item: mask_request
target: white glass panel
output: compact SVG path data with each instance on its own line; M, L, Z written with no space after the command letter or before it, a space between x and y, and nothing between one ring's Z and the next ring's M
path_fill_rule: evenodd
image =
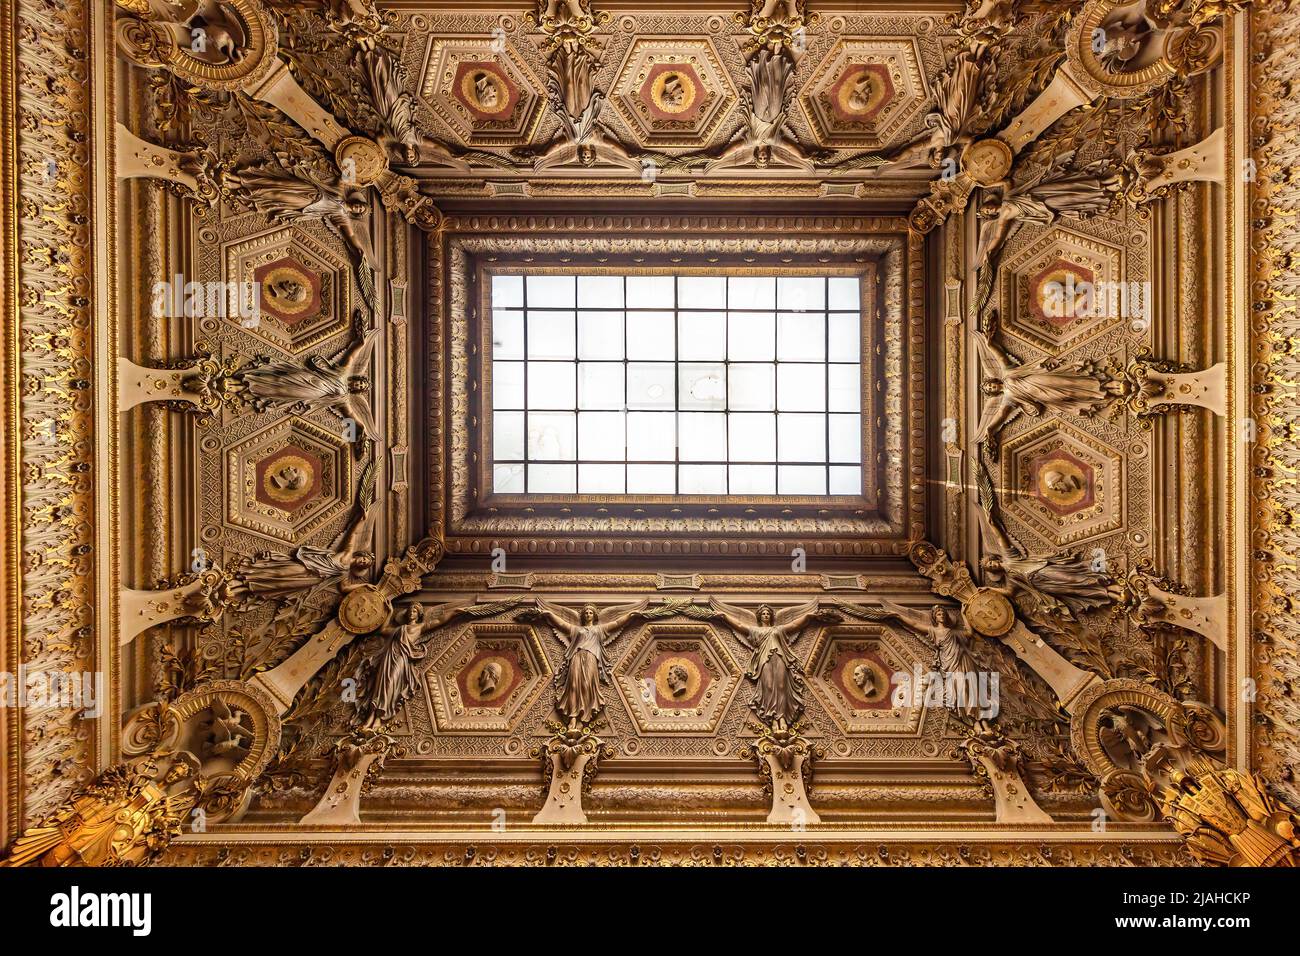
M803 311L813 310L820 312L824 310L826 296L824 279L820 277L787 277L778 277L777 288L777 308L782 310Z
M778 414L778 462L816 462L825 460L826 440L826 424L824 415L816 414Z
M777 358L781 361L823 361L825 356L825 317L820 313L807 314L781 313L778 317L778 333Z
M492 399L494 409L524 409L524 362L494 362L492 368Z
M828 406L830 411L851 412L859 412L861 407L861 366L856 365L830 365L828 369L829 381Z
M859 415L830 415L829 420L829 459L834 462L851 463L861 461L861 420Z
M825 410L826 366L822 364L777 364L778 386L778 408L783 411L821 411Z
M723 461L726 456L726 416L721 413L685 412L678 415L678 430L679 456L681 461Z
M528 408L533 409L572 409L576 406L575 385L575 367L572 363L556 362L529 362L527 371L528 377L527 388Z
M826 469L821 466L789 466L783 465L778 467L778 495L820 495L826 493Z
M832 466L829 470L830 478L829 493L835 495L858 495L862 493L861 482L861 467Z
M624 284L623 276L578 276L577 281L577 304L580 309L619 309L623 308Z
M860 279L856 277L831 277L828 282L828 309L858 311L861 307L861 294Z
M671 409L675 408L675 366L671 363L629 363L627 367L627 408L636 410Z
M524 464L519 464L494 465L493 478L493 492L497 494L518 494L524 492Z
M536 461L566 461L575 459L575 444L576 430L574 413L548 412L529 412L528 417L528 459Z
M624 406L624 390L625 372L624 365L619 362L601 362L597 363L579 363L579 385L578 390L579 408L586 409L621 410Z
M739 313L731 312L728 317L728 356L731 361L772 361L775 357L775 315L771 313Z
M627 494L674 494L676 485L676 466L672 464L665 465L627 465Z
M729 458L733 461L772 462L776 457L776 416L772 414L742 413L733 413L729 418Z
M725 276L683 276L678 279L678 309L725 309L727 304L726 298L727 293Z
M574 312L533 312L529 311L527 319L528 325L528 358L536 360L572 360L575 356L575 339Z
M523 304L524 277L519 275L494 275L492 279L491 304L495 308L521 308Z
M670 275L651 275L649 276L628 276L627 281L627 306L637 308L673 308L675 304L675 278Z
M529 308L573 308L575 304L575 292L576 286L575 277L570 275L540 276L527 276L527 304Z
M679 366L679 409L722 411L726 408L726 366L720 363L684 363Z
M576 487L575 475L576 469L574 465L542 464L544 465L528 465L528 492L536 494L574 494Z
M579 311L578 316L578 358L585 360L621 360L624 356L624 318L622 312L600 311Z
M731 411L770 411L775 409L775 366L771 364L731 364L728 369L729 407Z
M728 308L733 310L744 309L775 309L775 299L776 281L774 277L765 277L733 276L728 279Z
M624 494L625 484L625 469L623 464L607 465L580 464L579 468L578 483L578 494Z
M524 459L524 412L496 412L493 417L493 456L495 461L518 461Z
M860 313L833 313L828 317L829 327L829 362L858 362L861 357L861 336Z
M676 412L630 412L627 417L627 435L628 459L634 461L671 461L675 459L676 445Z
M493 359L524 359L523 312L498 310L493 312L492 323Z
M625 460L624 426L624 412L583 412L578 414L578 451L580 460L603 461L617 461L621 462Z
M675 317L673 312L629 312L627 316L627 358L631 360L672 360L675 356L676 345L675 336Z
M776 465L731 465L730 471L729 493L733 495L771 495L776 493Z
M679 331L678 358L682 360L725 360L727 352L727 335L726 314L721 312L688 312L680 314L678 326Z
M684 465L679 468L679 493L684 495L695 494L721 495L726 493L727 465Z

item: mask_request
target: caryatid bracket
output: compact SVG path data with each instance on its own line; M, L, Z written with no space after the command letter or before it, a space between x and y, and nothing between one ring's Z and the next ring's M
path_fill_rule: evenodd
M613 757L613 749L604 743L585 725L569 727L555 723L551 728L554 734L541 746L534 749L533 756L543 759L547 795L544 805L531 822L540 825L581 825L589 822L583 806L583 795L589 789L601 757L609 758Z
M124 412L149 402L165 402L170 408L196 411L206 417L211 415L243 389L235 375L237 362L219 360L202 353L198 359L187 364L178 364L173 367L159 368L140 366L124 358L118 358L118 412Z
M1121 404L1140 417L1148 417L1176 408L1204 408L1223 418L1227 413L1227 385L1226 364L1219 363L1202 370L1191 369L1174 363L1155 361L1140 355L1125 371L1127 387L1120 399Z
M741 756L754 759L764 777L764 788L771 798L771 808L766 821L772 825L802 829L807 825L821 823L820 817L812 807L808 799L807 785L811 777L813 760L823 754L797 731L796 727L778 731L764 725L757 741L741 749Z
M316 806L299 821L299 825L326 826L348 826L360 823L359 812L361 796L382 770L387 757L396 751L400 756L401 749L394 738L384 733L363 731L341 739L335 749L336 762L333 775Z
M1139 627L1146 628L1162 625L1186 629L1201 635L1222 651L1227 652L1226 636L1228 615L1226 594L1200 597L1188 595L1185 588L1152 573L1146 568L1140 567L1131 571L1125 583L1126 597L1120 606Z
M1035 801L1024 779L1024 755L1017 744L989 721L979 720L962 743L962 752L977 773L987 779L993 792L995 808L995 822L1028 825L1050 824L1054 821Z
M1017 619L1014 605L1001 590L976 586L964 564L954 564L942 550L927 542L915 542L908 555L921 573L932 581L931 589L934 593L952 598L961 603L963 616L972 630L986 637L1000 640L1049 685L1066 713L1073 713L1074 702L1086 688L1102 682L1099 677L1072 664Z
M140 634L155 626L182 619L191 619L205 623L219 619L224 612L226 601L224 588L225 576L219 567L214 565L182 577L172 587L156 590L122 589L119 594L118 642L120 647L129 644Z

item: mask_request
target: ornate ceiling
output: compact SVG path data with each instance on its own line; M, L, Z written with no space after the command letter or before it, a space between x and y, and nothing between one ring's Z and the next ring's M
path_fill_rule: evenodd
M407 0L117 0L114 7L18 0L0 19L14 85L4 105L7 275L5 676L22 705L0 708L7 760L1 809L7 863L425 862L1295 865L1297 643L1293 625L1295 186L1281 164L1295 154L1291 5L1231 0L898 3L539 0L534 6ZM493 482L494 275L594 273L829 274L862 282L862 494L851 496L506 495Z

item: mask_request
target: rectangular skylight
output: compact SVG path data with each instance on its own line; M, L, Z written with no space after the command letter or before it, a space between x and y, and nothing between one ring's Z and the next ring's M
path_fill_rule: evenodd
M774 496L859 495L862 490L861 280L857 275L539 274L495 274L491 280L493 490L495 494Z

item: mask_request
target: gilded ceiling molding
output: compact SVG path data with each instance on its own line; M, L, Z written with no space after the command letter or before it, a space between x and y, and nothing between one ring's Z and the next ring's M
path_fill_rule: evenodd
M1300 764L1300 702L1290 689L1300 681L1300 631L1296 625L1298 608L1294 566L1299 555L1300 493L1295 478L1293 449L1300 434L1290 414L1300 401L1296 342L1300 332L1300 281L1294 259L1295 224L1300 213L1300 184L1291 173L1300 149L1300 111L1293 95L1300 78L1300 40L1294 28L1300 9L1295 0L1253 6L1250 21L1248 64L1242 64L1250 109L1248 152L1240 161L1254 165L1256 173L1246 195L1252 228L1248 274L1253 337L1249 404L1239 406L1240 421L1234 423L1243 439L1254 426L1256 440L1249 446L1250 492L1251 545L1257 552L1250 607L1253 644L1246 669L1237 676L1258 689L1250 726L1250 767L1263 773L1275 793L1300 806L1296 769Z
M1228 603L1226 594L1200 597L1187 594L1187 588L1163 577L1153 574L1147 566L1132 569L1125 582L1126 594L1121 606L1138 626L1146 630L1162 626L1178 627L1199 634L1223 652L1227 652L1226 642Z

